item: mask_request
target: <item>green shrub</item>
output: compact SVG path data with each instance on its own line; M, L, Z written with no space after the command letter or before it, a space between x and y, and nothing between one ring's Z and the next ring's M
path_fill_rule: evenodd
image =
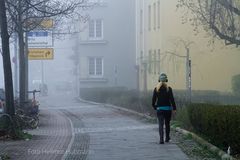
M226 151L229 145L231 148L231 150L233 154L235 154L239 153L240 149L240 106L221 105L205 104L192 104L188 106L188 110L190 121L195 130L202 135L209 141L222 149Z
M88 100L97 102L102 103L107 103L117 105L126 108L131 109L138 112L143 113L149 114L153 116L157 116L151 105L152 103L152 91L144 92L140 92L136 90L129 90L125 88L121 87L109 87L107 88L81 88L81 98ZM185 97L185 91L181 90L183 91L174 91L175 100L177 104L177 107L180 108L185 105L186 102Z
M8 154L2 154L4 155L0 155L0 159L3 160L10 160L11 159L10 156L6 155Z
M238 75L236 75L232 77L232 90L234 94L234 95L239 96L240 96L240 74Z
M12 124L9 118L10 117L4 116L0 116L0 136L3 136L9 133L12 126Z
M155 115L153 110L151 106L152 94L152 92L140 92L136 90L129 90L125 88L121 87L110 87L108 88L87 88L81 89L81 98L92 101L103 103L107 103L117 105L126 108L134 110L141 113L150 113L151 115Z
M192 130L192 128L193 128L189 118L189 114L188 110L186 106L182 106L184 107L180 107L177 109L177 113L175 117L173 118L179 123L180 127L184 128L188 130Z
M238 105L240 104L240 100L239 96L234 95L229 93L225 93L217 91L207 90L192 90L191 99L192 102L195 103L202 103L219 104ZM178 101L178 106L182 106L186 104L186 90L174 90L174 96ZM179 101L180 100L182 101Z

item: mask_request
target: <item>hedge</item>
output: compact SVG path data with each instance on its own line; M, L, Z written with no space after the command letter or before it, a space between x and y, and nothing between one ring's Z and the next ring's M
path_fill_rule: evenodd
M110 87L108 88L82 88L81 91L81 98L87 100L103 103L108 103L130 109L142 113L150 113L151 115L155 114L155 113L151 106L151 99L152 93L148 92L144 93L141 92L141 93L136 90L129 90L123 87Z
M232 90L235 95L239 97L240 97L240 74L233 76L232 79Z
M0 114L0 137L3 136L4 136L10 132L11 126L12 124L10 120L7 116L2 116L4 115Z
M187 107L188 109L190 122L191 122L193 126L197 133L204 136L209 142L219 147L225 151L227 150L230 145L231 149L231 153L234 155L235 154L239 154L240 152L240 106L228 105L223 105L203 104L192 104Z

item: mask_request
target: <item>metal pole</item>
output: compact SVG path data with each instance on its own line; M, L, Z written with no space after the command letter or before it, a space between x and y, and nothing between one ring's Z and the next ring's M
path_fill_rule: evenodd
M187 97L187 101L190 102L191 98L191 81L190 83L191 79L191 68L190 70L191 65L189 53L189 48L186 48L187 52L186 59L186 83Z
M144 91L147 91L147 63L143 63L144 69Z
M44 67L43 60L41 60L41 76L42 74L41 79L42 77L41 81L41 85L45 84L44 83Z
M73 50L76 57L75 57L76 59L74 65L75 63L76 73L75 72L76 76L75 78L76 78L75 82L76 80L75 85L76 83L76 91L75 91L78 97L82 96L79 94L81 94L80 91L80 77L81 79L80 74L80 69L81 71L80 66L80 56L78 52L79 50L79 45L80 37L79 33L75 35L77 36L76 37L74 50Z
M189 66L189 50L190 49L186 48L187 52L186 55L187 53L186 58L186 90L188 91L189 82L188 84L189 81L188 80Z
M189 102L191 102L191 89L192 91L191 82L191 60L189 60Z
M139 63L136 67L137 73L137 74L136 78L137 77L136 83L137 81L137 85L136 86L138 91L140 91L140 71L139 73L140 68Z
M25 70L25 76L24 74L25 78L25 83L24 81L25 85L25 101L28 101L28 96L29 98L28 93L28 87L29 89L28 84L29 79L28 81L29 76L28 73L29 71L28 66L29 68L28 63L29 65L28 60L28 32L25 32L25 41L24 45L25 43L24 54ZM28 18L29 14L29 0L26 1L28 1L27 3L27 7L26 18ZM28 29L27 27L26 29Z

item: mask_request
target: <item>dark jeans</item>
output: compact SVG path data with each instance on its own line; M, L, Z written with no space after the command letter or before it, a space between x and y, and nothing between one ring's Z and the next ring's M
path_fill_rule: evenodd
M159 129L160 141L163 142L164 140L164 134L163 127L165 122L165 127L166 139L170 140L168 139L170 139L169 133L170 135L170 123L172 111L160 110L161 111L157 111L157 115L159 124Z

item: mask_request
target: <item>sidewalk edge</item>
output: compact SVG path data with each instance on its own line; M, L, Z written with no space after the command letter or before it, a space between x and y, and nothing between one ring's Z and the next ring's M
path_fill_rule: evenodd
M184 135L191 135L194 140L200 144L208 148L211 152L215 153L219 156L220 156L222 160L236 160L236 159L229 155L225 152L212 144L208 142L202 138L191 132L183 129L179 127L172 127L171 125L171 128L178 132L179 132Z
M103 106L112 108L123 111L128 112L141 117L151 120L156 120L156 118L154 118L146 114L140 113L130 109L125 109L127 108L117 106L110 104L102 103L98 103L94 102L81 99L77 99L80 101L86 103L97 105L103 105Z

